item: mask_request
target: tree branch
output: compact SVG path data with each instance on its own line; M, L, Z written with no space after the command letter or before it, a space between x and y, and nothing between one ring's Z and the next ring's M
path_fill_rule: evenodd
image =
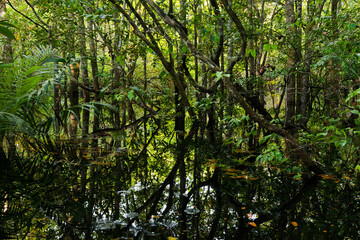
M292 135L281 128L272 124L266 119L256 113L243 96L236 88L229 78L224 75L222 80L230 95L234 97L249 116L252 119L262 127L270 132L275 133L283 137L288 144L297 152L300 158L299 161L315 173L318 174L324 173L320 165L312 159L303 147ZM179 34L181 39L192 53L196 57L205 63L213 70L217 72L223 71L207 56L198 50L191 42L188 38L186 33L179 23L175 21L165 14L163 10L152 0L142 0L147 2L162 19L167 24L175 29ZM247 36L244 28L240 21L229 6L227 0L222 0L223 3L227 11L236 25L243 40L242 47L239 57L243 57L246 49L246 40ZM135 25L133 29L137 29L136 23L132 23ZM128 16L124 10L120 11ZM114 0L109 1L114 2Z
M30 7L37 18L40 22L48 28L49 28L49 25L44 22L37 13L33 6L34 5L32 5L27 1L29 0L25 0L25 2L29 5L27 6L31 6Z
M239 53L237 58L231 61L227 69L227 72L231 74L232 70L236 63L243 59L244 55L245 57L247 42L247 34L245 29L240 20L237 16L235 12L234 12L229 4L228 0L221 0L222 3L226 11L234 23L238 30L240 34L242 41L241 49Z
M48 32L48 29L43 26L40 24L36 22L24 14L22 13L18 10L12 5L10 0L8 0L8 3L13 10L21 15L33 23L37 26L40 27L47 32ZM48 27L49 27L46 23L45 25Z

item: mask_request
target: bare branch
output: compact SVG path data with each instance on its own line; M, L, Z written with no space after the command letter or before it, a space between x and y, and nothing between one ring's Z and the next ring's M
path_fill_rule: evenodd
M37 13L34 7L33 8L33 4L32 6L28 1L29 0L25 0L25 1L30 7L37 18L40 22L48 28L49 28L49 25L44 22Z
M36 22L24 14L18 10L12 5L10 0L8 0L8 3L13 10L21 15L33 23L37 26L41 28L47 32L49 31L49 30L40 24ZM47 27L49 26L45 24Z

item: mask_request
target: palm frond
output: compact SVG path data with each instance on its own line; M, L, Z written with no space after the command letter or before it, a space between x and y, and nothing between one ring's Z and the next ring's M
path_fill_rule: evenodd
M47 89L54 77L54 64L50 63L60 60L55 50L50 47L40 46L34 49L31 55L26 56L22 59L9 64L4 64L0 66L1 75L0 82L0 131L19 131L31 135L35 123L26 122L32 118L23 118L24 116L19 110L24 106L29 106L40 102L40 98L48 93Z
M2 74L0 94L0 111L15 113L26 100L28 95L35 89L36 89L41 82L52 78L54 71L54 66L48 62L51 61L62 58L57 57L57 53L50 47L41 46L34 49L31 56L26 56L21 60L7 65L1 69Z
M20 132L28 134L26 135L31 135L33 131L33 130L25 120L21 118L14 114L6 112L0 112L0 131L9 131L14 133L15 132Z

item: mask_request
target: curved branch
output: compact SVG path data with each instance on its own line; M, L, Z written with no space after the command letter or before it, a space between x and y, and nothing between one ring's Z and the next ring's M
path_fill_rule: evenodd
M11 4L10 0L8 0L8 3L13 10L21 15L33 23L37 26L40 27L47 32L49 31L49 30L40 24L36 22L24 14L18 10ZM46 23L45 25L48 27L49 27Z
M212 60L220 66L219 61L219 59L223 50L224 46L224 21L223 17L220 16L220 12L219 7L216 1L217 0L210 0L210 2L213 8L214 8L214 12L217 17L219 17L219 27L218 31L219 37L220 38L219 43L212 58Z
M270 132L275 133L283 137L286 142L297 152L300 158L299 161L301 163L312 171L317 174L323 174L324 172L320 164L313 160L300 143L289 133L283 129L271 123L265 118L259 115L244 98L243 93L239 92L230 79L224 75L222 79L223 82L230 95L234 97L249 116L252 119L262 127ZM167 24L176 30L187 47L192 53L196 57L208 65L213 71L222 71L210 58L201 52L192 44L182 26L177 22L172 19L152 0L142 0L147 2L162 19ZM244 28L240 21L230 7L226 0L222 0L227 12L231 17L240 32L242 39L243 39L242 48L238 58L245 56L246 44L246 40L247 36ZM125 17L131 21L135 29L137 29L137 25L133 22L125 11L121 8L121 12L126 15ZM143 34L138 32L138 34L143 37L146 42L150 47L152 46L148 39ZM116 0L109 0L114 3ZM161 49L154 48L158 51ZM117 5L119 10L120 6Z
M230 6L228 0L221 0L222 4L224 7L226 12L227 12L231 19L235 24L235 25L239 32L242 40L242 43L240 53L239 53L237 58L231 61L228 67L227 72L231 74L232 70L236 63L240 61L245 56L247 43L247 34L245 29L242 23Z
M129 6L131 10L135 15L140 22L140 23L146 31L146 35L142 33L136 24L124 8L119 5L116 0L108 0L113 3L116 9L127 19L134 30L135 35L137 35L141 40L145 42L145 44L151 48L159 58L165 68L171 75L174 83L178 88L180 92L184 105L188 108L188 112L190 116L195 118L195 114L190 104L187 96L183 86L181 82L178 78L178 75L175 70L173 64L168 61L164 56L163 53L159 47L157 42L149 30L146 24L140 16L136 11L128 0L125 0ZM166 15L163 11L159 8L162 13ZM150 37L150 41L146 36L147 35ZM168 17L172 22L176 22ZM183 29L182 27L182 31L186 34Z
M29 5L27 6L31 6L30 7L37 18L40 22L48 28L49 28L49 25L44 22L37 13L34 7L33 8L33 4L32 6L28 1L29 0L25 0L25 2Z

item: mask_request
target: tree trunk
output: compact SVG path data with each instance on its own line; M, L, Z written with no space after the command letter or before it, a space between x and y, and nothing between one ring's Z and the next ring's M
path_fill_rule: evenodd
M87 24L88 26L88 34L90 34L89 42L88 42L90 49L90 61L92 73L93 83L93 87L95 91L100 89L99 78L99 74L97 58L97 57L96 34L94 32L93 23L90 19ZM98 110L94 116L93 127L93 131L95 131L99 129L100 123L99 119L101 111L101 106L98 105L96 106ZM94 92L94 101L96 102L100 101L98 92ZM96 141L97 142L98 141L94 139L94 141Z
M77 134L78 123L79 123L78 119L80 118L79 113L79 109L77 106L79 103L79 91L78 87L79 69L79 64L77 63L71 63L70 65L71 73L69 89L69 93L70 107L72 108L72 112L70 114L70 124L69 129L70 137L71 139L75 139Z
M96 35L93 28L93 23L90 19L87 23L87 31L90 36L88 39L88 43L90 48L90 61L92 73L93 83L93 87L96 92L94 94L94 101L97 102L99 101L99 95L97 90L99 90L99 75L97 58ZM92 231L92 225L91 227L93 216L92 217L95 200L94 198L95 188L95 183L93 179L89 183L89 194L88 192L89 203L86 210L86 226L85 239L92 239L91 235ZM94 114L93 127L93 132L99 129L100 125L100 119L101 108L98 104L97 107L98 111ZM95 150L92 154L92 159L96 160L98 156L97 149L98 145L98 141L95 137L92 141L92 145L91 147ZM91 165L90 170L89 178L93 178L96 173L96 169Z
M293 128L294 123L295 111L296 102L295 101L295 85L296 81L295 66L296 61L295 56L295 51L290 44L288 51L288 58L287 62L288 72L286 79L286 105L285 122L285 126L289 128ZM287 24L288 36L290 43L294 42L295 25L294 27L295 20L294 0L288 0L285 2L286 24Z
M11 133L12 132L6 133L1 128L0 133L0 156L2 164L0 165L4 166L4 169L7 169L11 167L11 162L15 157L16 154L15 135ZM3 46L2 47L2 54L3 62L6 63L11 63L13 60L13 50L12 46L11 39L7 37L5 37ZM0 20L1 20L5 19L6 15L6 1L2 0L0 0ZM7 157L4 150L4 143L6 139L7 145Z
M175 108L176 112L175 119L175 128L177 144L176 161L180 163L179 166L180 188L179 217L179 224L181 233L180 236L180 240L187 240L187 220L185 210L187 206L187 200L184 195L186 191L186 174L185 153L186 149L185 144L185 107L181 95L177 86L175 86ZM179 82L184 83L184 78L183 67L186 63L186 56L180 50L178 56L178 73L177 75ZM186 0L180 0L180 20L183 25L186 26ZM181 42L179 49L182 49L182 44ZM184 84L183 86L184 90L185 88Z
M339 96L341 95L340 88L338 66L336 62L331 59L328 65L329 72L326 83L325 88L326 93L325 94L325 104L326 108L325 109L329 116L333 117L337 117L337 113L333 110L338 106L339 102ZM341 1L339 0L332 0L331 3L331 9L332 25L333 23L332 30L333 28L332 35L332 40L334 40L338 38L339 32L337 28L337 17L339 9L339 6Z

